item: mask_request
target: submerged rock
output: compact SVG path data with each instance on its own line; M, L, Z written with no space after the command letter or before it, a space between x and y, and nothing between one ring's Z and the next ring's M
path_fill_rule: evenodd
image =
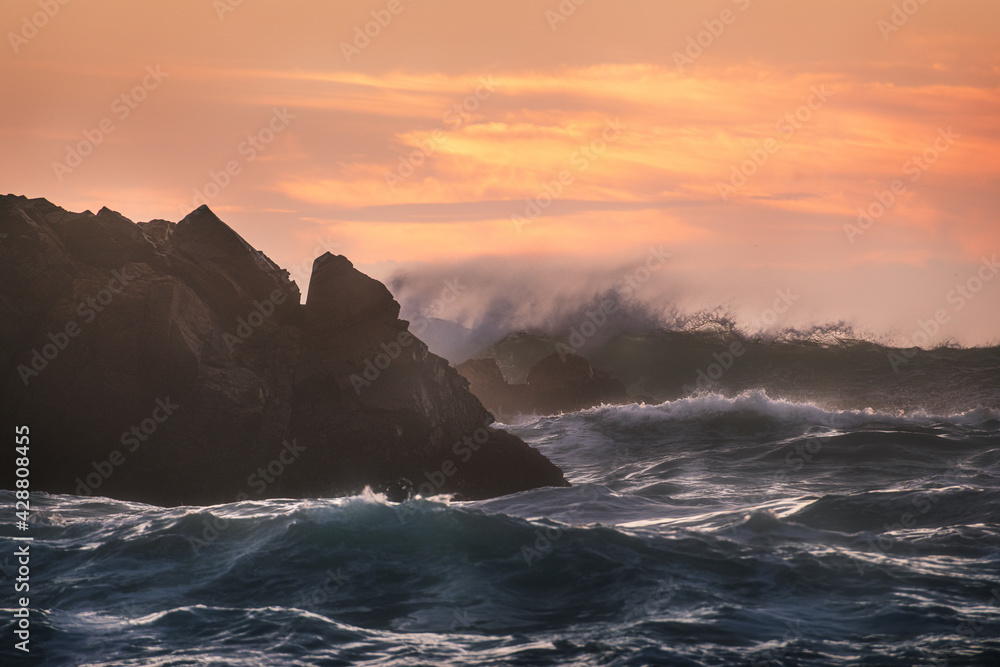
M176 223L159 220L137 224L112 211L70 213L42 199L0 196L0 270L0 363L3 369L0 421L7 433L22 423L31 429L31 488L56 493L93 494L160 504L207 504L268 497L315 497L359 493L366 485L400 498L412 491L455 494L468 499L491 497L542 486L567 484L557 466L515 436L490 427L494 419L468 389L468 382L408 331L408 322L398 319L399 307L385 286L356 270L347 258L327 254L315 260L307 303L284 271L203 206ZM2 486L13 489L12 474Z
M621 404L631 401L623 384L608 374L594 368L584 357L570 353L553 353L534 364L528 371L527 384L508 384L497 361L491 358L469 360L457 366L458 372L470 381L470 389L489 410L502 415L531 414L550 414L575 411L603 404Z

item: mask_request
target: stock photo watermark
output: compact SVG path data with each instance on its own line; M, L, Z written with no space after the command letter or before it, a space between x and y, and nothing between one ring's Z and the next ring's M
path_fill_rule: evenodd
M878 20L876 25L882 36L884 41L888 41L890 37L893 33L897 32L908 23L911 18L929 1L927 0L904 0L902 3L893 5L893 10L887 20L884 18Z
M273 106L271 116L266 123L255 132L249 134L236 148L237 157L227 161L219 171L210 170L207 181L199 188L193 188L194 195L188 208L183 204L179 206L179 211L182 216L203 205L207 205L229 187L242 172L244 167L252 162L272 144L280 134L287 130L296 115L288 111L287 107L279 108Z
M113 271L111 278L99 292L79 302L74 311L83 323L73 319L68 321L61 329L47 334L48 342L31 350L31 357L28 364L20 364L17 368L20 377L25 386L40 375L59 355L69 347L71 340L82 334L85 326L92 324L103 311L111 305L117 295L123 293L131 282L140 276L130 273L135 267L123 267L122 269Z
M692 36L688 37L686 46L683 52L676 51L672 54L674 62L680 73L687 66L693 65L696 60L725 32L727 26L732 25L737 20L738 14L731 9L727 8L721 11L718 18L710 19L703 21L705 29ZM750 5L750 0L731 0L744 12Z
M471 119L471 114L477 111L483 102L489 99L502 82L497 81L491 76L481 78L475 90L444 112L442 119L442 128L433 129L428 138L418 141L416 147L404 155L399 155L397 167L394 171L388 171L384 174L388 187L393 191L407 180L437 152L440 145L447 141L449 132L455 132Z
M265 322L273 316L279 306L287 301L287 295L281 289L274 289L267 300L261 301L254 301L254 309L245 317L238 318L234 333L223 332L223 341L231 353L235 351L236 346L245 343L252 336L255 331L265 324Z
M212 5L220 21L224 20L228 14L234 12L237 8L243 4L244 0L213 0Z
M900 179L895 179L886 190L874 191L874 200L866 207L858 207L857 224L845 224L843 228L848 240L853 245L858 237L864 235L874 223L894 207L899 197L908 191L907 183ZM903 174L910 177L909 182L915 183L950 149L961 135L956 134L949 125L948 129L939 128L937 135L931 144L918 155L914 155L901 166Z
M481 448L489 442L491 420L487 420L471 433L467 433L453 443L451 453L456 457L457 461L451 458L442 459L440 465L424 471L424 479L419 481L411 490L413 495L425 498L430 498L439 495L449 479L458 474L463 463L468 463ZM412 503L405 501L395 504L394 509L401 524L405 522L407 516L416 511ZM415 483L406 480L411 486Z
M37 4L41 10L22 17L20 29L17 33L8 31L8 38L15 55L19 54L22 47L39 34L49 23L53 19L58 15L64 6L68 5L71 0L39 0Z
M273 459L249 474L246 480L246 486L258 497L263 497L264 492L282 476L286 469L295 463L307 448L298 444L296 438L282 440L281 447ZM202 531L200 536L184 536L196 556L202 549L219 540L231 525L231 521L226 518L209 514L202 519ZM232 502L243 502L251 499L251 494L245 491L240 491Z
M349 379L357 395L360 395L363 389L369 387L381 377L383 373L413 345L417 338L429 325L428 317L421 317L413 322L410 327L411 331L400 331L394 339L380 344L380 351L365 360L361 372L352 374ZM467 289L458 279L446 280L438 298L434 300L426 312L432 317L440 313L442 308L455 302Z
M560 24L565 22L576 13L579 7L585 4L588 0L561 0L556 8L546 10L544 15L552 31L556 31Z
M522 213L514 213L511 218L518 233L522 233L525 225L533 222L538 218L575 182L577 175L586 172L594 161L603 156L610 146L618 141L627 127L617 117L606 121L600 135L581 147L570 156L569 161L573 168L560 171L554 180L543 183L542 190L533 198L525 199L526 204Z
M90 156L118 127L114 121L125 122L152 91L156 90L169 75L158 66L147 66L145 75L140 82L114 99L110 106L111 115L98 122L96 128L82 130L83 139L73 144L66 145L63 162L55 161L51 165L58 182L62 182L65 177L81 165L86 157Z
M952 315L961 311L1000 273L1000 265L995 254L991 258L983 257L977 270L963 282L958 283L947 293L945 300L951 307L951 312L946 308L938 308L929 319L918 319L916 328L909 336L905 336L902 341L902 349L888 351L887 357L894 372L899 372L900 368L911 360L925 347L929 345L944 329L945 325L951 322Z
M320 608L334 598L338 592L350 582L371 569L371 564L362 562L363 563L353 563L349 574L345 573L343 567L338 567L335 571L331 569L326 569L324 581L320 584L300 595L295 603L297 607L308 610Z
M621 621L626 624L644 620L655 615L674 598L678 591L679 587L672 576L665 579L660 579L652 597L640 605L631 609Z
M561 360L565 362L567 355L576 353L606 325L611 315L619 311L619 303L613 299L604 299L596 309L586 311L584 320L570 328L567 343L558 342L555 348ZM649 248L649 255L643 265L627 273L614 283L614 289L621 298L631 298L651 280L653 274L665 266L673 255L664 251L663 246Z
M791 473L797 473L804 469L806 465L818 457L823 448L822 440L818 438L810 438L806 442L797 444L787 450L783 460L786 467L776 472L773 477L773 484L782 484L790 481Z
M586 498L573 504L564 514L564 519L555 525L548 525L536 528L533 534L535 538L533 542L522 545L520 552L527 566L531 567L534 563L547 557L554 551L557 543L569 529L574 527L581 514L588 504L598 502L601 494L593 487L587 487Z
M746 346L740 341L733 341L725 351L713 353L713 360L704 368L699 368L694 385L683 384L682 391L686 394L693 394L700 390L707 391L717 383L736 363L746 352ZM800 297L792 292L790 288L775 290L776 297L771 306L762 311L756 320L752 321L751 326L760 328L772 326L799 301Z
M747 149L748 159L730 166L730 178L728 182L717 182L716 186L722 201L727 202L731 196L748 183L749 179L768 163L771 157L779 152L783 146L779 139L771 137L763 141L759 147ZM812 86L807 101L792 112L787 113L776 123L775 128L783 141L789 140L812 118L813 114L824 106L832 94L824 85Z
M121 434L120 442L124 446L128 446L128 453L134 453L140 446L148 441L159 429L181 406L172 402L169 396L161 399L157 399L149 416ZM115 449L110 452L107 459L102 461L92 461L91 467L95 470L88 474L85 479L76 478L77 486L74 494L81 496L89 496L99 489L126 460L125 454L120 450Z
M914 497L911 503L918 514L908 511L902 513L895 523L885 523L883 527L885 532L881 533L874 537L867 539L867 544L872 548L872 552L884 556L894 549L897 541L891 533L899 532L914 528L917 524L918 518L929 513L940 500L939 494L933 493L922 493ZM864 576L866 567L877 567L872 563L866 562L857 557L852 558L860 576Z
M402 0L389 0L385 7L380 9L370 11L373 20L354 26L353 38L350 42L340 41L340 49L347 63L349 64L367 48L371 45L372 41L381 35L383 30L389 27L395 17L402 13L405 8Z

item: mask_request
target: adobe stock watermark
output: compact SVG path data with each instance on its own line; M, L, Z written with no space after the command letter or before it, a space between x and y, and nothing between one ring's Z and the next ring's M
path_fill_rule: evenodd
M418 142L416 148L405 155L399 155L396 170L386 171L384 175L390 190L394 190L409 178L432 156L437 152L439 146L447 140L448 134L462 127L480 107L481 103L489 99L502 83L490 76L480 78L479 84L473 92L444 112L442 119L443 128L434 129L428 138Z
M850 243L854 244L857 237L861 236L880 218L893 208L899 196L907 192L907 183L899 178L892 182L887 190L874 192L874 200L866 207L859 207L856 225L845 223L843 228ZM914 155L901 166L904 175L910 176L909 181L915 184L953 145L960 136L950 126L946 129L940 128L932 144L919 155Z
M583 501L578 502L566 510L564 519L556 525L549 525L542 527L537 527L533 534L535 538L534 542L522 545L520 552L528 567L533 566L534 562L544 559L554 551L556 544L564 535L568 529L575 527L587 503L598 501L600 497L599 492L591 486L587 491L588 497Z
M20 29L17 33L8 31L8 38L15 55L19 54L21 47L25 45L38 34L40 30L46 27L51 19L53 19L70 0L38 0L39 11L35 12L29 16L22 17Z
M707 367L698 369L694 386L686 384L682 386L682 392L686 395L693 394L700 390L707 390L712 387L714 383L721 379L725 373L733 367L738 359L747 351L741 341L731 343L728 349L721 352L715 352L712 356L714 361L709 363Z
M985 628L984 624L974 620L960 621L955 629L954 633L968 640L978 637L982 633ZM992 613L1000 612L1000 592L1000 587L995 587L990 590L989 606ZM947 657L933 657L931 663L932 667L948 667L950 663ZM953 651L961 651L967 647L960 645L954 647Z
M400 331L394 340L380 343L381 351L364 361L362 373L353 373L349 379L357 395L361 395L362 389L370 386L381 377L382 373L390 367L429 325L428 317L421 317L411 323L410 330ZM453 304L467 288L456 279L444 282L444 286L438 298L434 300L427 311L432 317L441 311L444 305Z
M728 25L734 24L738 16L732 9L727 8L722 10L718 18L702 21L706 29L693 36L688 37L686 47L683 53L676 51L672 54L674 62L679 72L683 72L684 67L691 65L722 35ZM751 0L730 0L744 12L750 5Z
M639 606L631 609L622 619L622 623L626 624L643 620L653 616L661 611L663 607L671 601L679 589L672 576L666 579L660 579L652 597Z
M887 523L883 526L885 532L867 541L874 551L882 555L888 554L895 546L897 539L887 533L911 529L917 524L918 517L928 514L940 500L939 494L931 493L920 493L912 499L911 504L919 513L918 515L908 511L901 514L898 521L892 524ZM859 573L862 577L865 573L864 566L872 567L874 566L854 556L853 560Z
M692 394L700 390L707 391L727 373L746 352L746 348L741 341L733 341L725 351L713 353L713 360L703 369L698 369L694 385L682 385L682 391L686 394ZM776 290L776 297L771 307L764 310L757 319L750 323L751 328L761 328L773 326L783 314L787 313L800 297L792 293L791 289Z
M823 448L822 438L809 438L806 442L797 444L786 451L784 462L786 467L776 472L773 477L773 484L788 483L792 473L796 473L802 470L806 464L812 462L819 455Z
M576 181L577 175L587 171L593 162L605 154L609 146L617 142L624 132L626 127L617 116L615 119L606 121L600 136L595 138L572 153L569 161L574 170L568 169L562 170L553 181L542 184L543 189L533 198L526 199L523 213L514 213L511 218L518 233L522 233L524 225L533 222Z
M282 445L275 458L249 475L246 482L247 486L254 492L257 497L261 497L270 484L275 483L288 467L295 463L306 449L304 445L298 445L296 439L292 438L291 443L287 439L282 441ZM203 528L200 536L185 536L195 555L202 549L217 541L227 531L231 520L211 515L203 518L202 523ZM240 491L232 502L243 502L251 498L250 493Z
M85 328L75 319L70 319L62 329L47 334L48 342L37 348L32 349L29 365L22 364L16 367L24 385L28 386L31 380L37 377L68 347L71 340L81 334ZM114 300L116 295L121 294L134 279L138 278L138 274L130 275L129 266L112 272L112 277L102 290L80 302L75 310L77 317L82 320L83 325L90 325Z
M318 608L330 601L338 591L354 578L368 571L373 566L365 561L357 564L352 564L352 571L350 575L345 574L339 566L336 571L329 569L325 570L325 578L323 583L300 595L295 605L300 608L308 610Z
M746 150L749 158L738 164L731 165L729 182L717 182L717 187L721 200L725 202L742 187L769 161L770 157L778 153L783 145L780 141L788 141L812 118L813 114L825 105L832 93L827 90L824 83L810 88L810 94L805 103L778 120L775 127L780 136L780 140L773 137L768 138L759 147Z
M247 484L259 497L263 494L269 485L273 484L284 472L286 468L296 461L305 450L305 446L298 445L296 439L292 438L291 442L284 440L277 456L266 465L259 468L247 478ZM237 495L236 502L240 502L250 499L249 494L241 493Z
M427 498L432 497L439 494L449 478L453 477L459 470L459 464L468 462L479 449L489 441L490 436L488 423L474 431L471 435L467 435L453 444L452 453L459 459L457 463L450 458L443 460L439 468L424 472L424 478L416 489L417 494Z
M389 0L384 8L370 11L373 20L354 27L353 38L351 42L341 41L340 48L348 64L373 42L392 22L394 18L405 10L402 0Z
M349 581L348 577L344 575L341 568L338 568L336 572L327 569L325 573L326 577L323 583L311 591L301 595L296 606L301 608L316 607L326 603L341 587Z
M898 373L901 366L908 363L942 331L944 326L950 322L952 315L947 308L939 308L934 313L932 318L918 320L917 327L912 334L902 339L902 349L888 351L887 357L894 372ZM964 309L968 303L976 297L982 289L1000 273L1000 265L995 254L991 258L983 257L978 270L963 282L957 284L946 294L946 303L952 306L952 312L957 313Z
M552 31L556 31L559 25L567 20L576 13L578 8L587 2L587 0L561 0L555 10L549 9L545 11L545 17Z
M883 37L884 41L888 41L891 34L898 31L909 22L910 18L916 14L922 6L926 4L928 0L905 0L900 4L893 4L893 10L888 19L879 19L876 25Z
M162 72L159 64L155 67L147 66L145 75L140 82L114 99L110 106L111 115L101 119L95 128L82 130L83 139L77 143L67 145L65 151L66 155L63 162L53 161L51 166L58 182L62 182L65 177L81 165L84 159L93 153L97 147L101 145L107 136L114 132L117 128L115 121L122 122L126 121L142 102L146 100L150 93L158 88L169 73Z
M242 173L244 166L252 162L274 142L277 136L287 130L296 115L289 112L287 107L279 108L273 106L271 116L267 122L255 132L251 133L236 148L237 158L228 160L219 171L210 170L206 181L201 188L194 187L189 209L184 203L179 206L179 212L182 216L203 205L207 205L231 185L234 179Z
M424 479L420 480L414 491L414 495L429 498L439 495L449 479L458 473L462 463L468 463L481 448L489 442L491 420L486 420L481 426L453 443L451 452L458 460L448 458L442 460L440 465L430 470L424 470ZM405 522L407 516L415 511L412 504L404 501L395 505L394 509L401 524Z
M750 321L750 326L755 329L764 329L769 328L776 324L781 317L788 312L795 303L799 301L800 297L792 292L790 288L783 289L775 289L776 296L771 306L763 310L757 318Z
M619 311L618 302L613 299L602 300L597 309L586 311L585 318L579 325L571 327L568 336L568 344L560 342L554 347L564 363L567 355L577 353L609 320L609 316ZM643 265L627 273L613 285L620 298L630 298L649 282L653 274L661 269L673 255L664 251L662 244L659 248L649 247L649 255Z
M536 538L533 544L526 544L521 547L521 553L526 563L529 567L533 565L533 561L541 560L547 556L553 551L555 543L562 537L564 533L570 526L568 525L558 525L556 526L546 526L544 529L540 528L536 529L534 534Z
M243 4L244 0L213 0L212 5L220 21L224 21L228 14L234 12L237 8Z
M469 628L486 619L474 616L466 610L454 608L452 616L453 620L449 630L455 632Z
M245 317L238 318L234 333L223 332L223 340L231 353L235 351L236 346L245 343L267 320L273 316L279 306L287 300L287 294L278 288L271 292L268 299L261 301L254 301L254 309Z
M162 424L179 409L180 405L174 404L168 396L162 399L156 399L151 415L121 434L120 442L124 447L128 446L128 453L133 453L153 436ZM89 473L85 480L78 477L74 480L78 483L74 493L79 496L90 496L106 481L111 477L115 470L125 464L125 454L120 450L111 450L107 459L100 462L92 461L93 472Z

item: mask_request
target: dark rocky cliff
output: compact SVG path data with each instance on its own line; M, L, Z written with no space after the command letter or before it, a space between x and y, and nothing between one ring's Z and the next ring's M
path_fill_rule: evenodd
M411 491L454 493L471 500L543 486L567 484L558 468L515 436L489 427L493 420L455 370L409 333L392 296L382 284L357 271L346 258L327 254L315 260L308 301L301 306L299 290L283 271L203 206L176 224L160 220L136 224L112 211L70 213L42 199L0 196L0 424L13 441L14 425L31 427L31 488L58 493L95 494L162 504L205 504L266 497L315 497L353 493L369 486L398 498ZM13 475L5 473L3 488L13 488Z

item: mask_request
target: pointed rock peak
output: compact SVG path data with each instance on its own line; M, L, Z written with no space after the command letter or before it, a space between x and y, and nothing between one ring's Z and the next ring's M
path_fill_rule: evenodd
M205 224L214 224L229 228L212 210L207 204L203 204L192 211L180 221L191 219L194 222Z
M132 228L134 224L118 212L103 206L94 217L97 221L107 221L112 223L116 223L125 227Z
M182 225L220 225L227 228L229 227L219 218L215 214L207 205L201 205L186 216L177 224Z
M317 273L330 271L337 272L346 271L354 268L353 263L342 255L334 255L330 252L326 252L314 260L312 271L312 275L316 277Z
M236 252L241 253L247 252L256 253L255 249L236 232L218 217L214 213L207 205L202 205L190 213L178 222L174 233L177 240L190 241L208 244L223 252L230 253Z
M311 315L329 317L331 326L345 326L364 318L374 316L387 321L396 321L400 308L386 287L380 282L357 270L346 257L327 252L314 261L306 304Z

